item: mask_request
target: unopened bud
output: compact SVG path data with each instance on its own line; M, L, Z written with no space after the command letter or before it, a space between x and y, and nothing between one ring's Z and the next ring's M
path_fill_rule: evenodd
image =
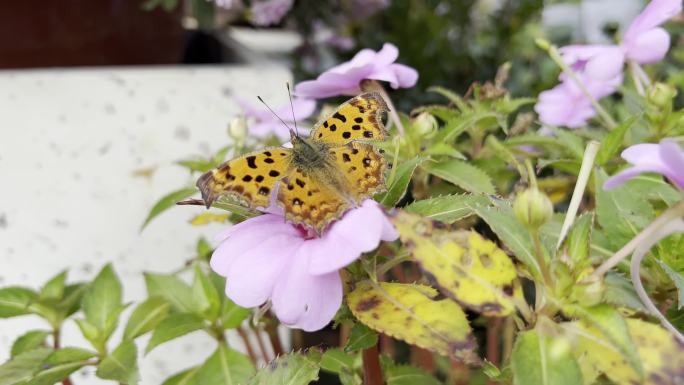
M436 131L438 126L438 122L434 116L426 112L422 112L412 120L412 127L414 128L415 132L422 136L428 136Z
M229 126L228 132L231 138L235 139L237 141L241 141L245 139L247 135L247 125L244 117L239 117L232 120Z
M537 229L542 225L551 219L553 212L553 206L547 195L535 188L528 188L516 196L513 206L514 212L518 220L523 224L530 229Z
M662 108L671 108L673 99L677 96L677 92L676 88L664 83L656 83L649 89L648 96L648 100L656 106Z
M541 38L536 38L535 41L536 45L542 49L547 51L550 49L551 45L551 44L548 40Z

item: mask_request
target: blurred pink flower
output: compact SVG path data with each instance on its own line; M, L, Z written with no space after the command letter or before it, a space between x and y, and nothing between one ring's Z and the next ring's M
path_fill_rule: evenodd
M266 108L258 108L258 106L236 96L234 100L239 104L247 118L254 118L256 122L248 126L248 130L251 135L261 138L274 134L280 139L285 140L289 140L290 136L288 128L270 111ZM294 127L292 109L294 109L294 116L297 122L301 122L311 116L315 110L317 103L313 100L294 97L292 101L292 107L289 103L274 109L275 113L279 116L292 127ZM302 128L299 126L300 132Z
M294 0L257 0L252 3L250 10L252 23L257 26L268 26L278 24L292 7L294 3Z
M622 152L621 156L633 166L626 169L606 181L603 187L607 190L614 188L624 183L628 180L644 172L655 172L664 175L680 189L684 192L684 151L675 141L664 140L657 144L638 144L629 147Z
M534 108L538 114L541 122L548 125L559 126L565 126L569 128L576 128L584 126L590 118L594 117L596 113L590 100L572 79L565 79L562 82L552 89L544 91L539 95L538 100ZM622 81L621 75L611 81L601 81L578 74L579 79L585 86L591 95L597 100L614 92Z
M382 240L391 241L398 238L398 234L386 217L380 205L372 200L366 200L359 207L350 210L339 220L334 222L319 238L302 227L286 223L282 215L266 214L250 219L231 227L216 238L221 242L210 259L213 271L227 278L226 295L237 304L244 307L257 307L270 300L276 315L284 325L309 331L318 330L326 326L332 319L342 303L343 291L339 270L359 258L362 253L375 249Z
M341 95L355 95L361 92L360 85L363 80L370 79L389 82L392 88L408 88L415 85L419 76L416 70L405 65L394 63L398 57L398 48L390 43L385 43L380 51L376 52L370 49L364 49L360 51L349 61L336 66L324 72L315 80L304 81L295 86L295 95L317 99Z
M596 79L607 80L612 79L621 74L625 60L631 60L640 64L649 64L657 62L664 58L670 46L670 36L660 25L682 12L682 0L653 0L646 7L633 21L628 28L620 45L573 45L564 47L559 50L567 63L572 66L579 64L583 67L583 71L589 76Z

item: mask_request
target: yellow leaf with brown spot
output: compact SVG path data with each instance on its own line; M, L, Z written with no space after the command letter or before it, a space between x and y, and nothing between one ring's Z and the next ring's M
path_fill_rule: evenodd
M400 235L402 241L428 277L434 280L444 294L454 299L463 305L486 316L506 316L515 312L515 297L523 299L515 267L509 257L492 242L481 237L478 233L471 231L453 231L444 229L444 224L402 211L398 211L392 220Z
M196 226L199 225L205 225L214 222L223 223L227 221L230 215L231 214L218 214L210 212L206 212L195 216L190 221L191 224Z
M449 299L433 300L438 293L433 287L418 284L382 283L375 284L369 281L363 281L346 298L352 312L362 323L375 330L417 346L469 363L481 363L476 353L476 342L463 310L455 303Z
M680 343L666 330L659 325L636 319L626 319L630 336L634 342L644 373L644 384L650 385L679 384L684 383L684 344ZM621 352L598 328L591 326L584 322L583 321L562 324L565 329L577 337L575 352L585 379L590 383L601 374L605 374L609 379L619 385L626 384L637 384L642 383L637 372Z

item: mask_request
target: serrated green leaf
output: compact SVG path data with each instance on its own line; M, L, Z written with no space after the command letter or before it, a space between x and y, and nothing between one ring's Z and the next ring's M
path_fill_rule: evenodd
M454 148L454 146L447 143L441 142L437 142L430 145L425 151L420 153L429 156L448 156L456 159L465 160L467 159L466 156Z
M165 380L161 385L193 385L197 384L196 379L196 375L200 368L201 367L195 367L183 371L172 376Z
M449 299L433 300L438 291L428 286L420 285L381 282L377 284L363 280L347 297L347 302L352 312L357 319L374 330L451 358L473 363L481 361L475 353L476 342L463 310L455 303Z
M576 361L572 356L569 348L564 350L554 349L554 343L562 343L560 339L555 339L542 335L539 330L529 330L518 334L511 358L511 364L515 385L579 385L583 384L580 368Z
M355 357L356 356L348 354L337 348L332 348L334 349L329 349L324 352L320 360L320 368L333 373L340 374L345 368L352 369L354 365Z
M176 314L173 314L164 319L154 330L151 338L146 348L146 353L148 353L157 346L163 343L194 331L202 329L205 325L204 320L198 316L192 313L180 313Z
M404 210L408 212L419 214L425 217L449 224L468 217L474 214L472 206L477 205L485 205L489 202L486 197L479 195L461 194L463 195L448 195L416 201L405 207Z
M447 99L461 110L465 110L469 109L466 103L461 96L450 90L444 87L438 86L433 86L428 88L428 92L432 92L441 95Z
M82 306L83 312L88 323L96 328L99 332L98 339L103 342L107 340L115 328L118 322L118 316L124 307L122 304L122 291L121 284L112 267L108 263L99 273L94 280L89 286L82 299Z
M33 375L41 369L43 361L51 354L53 350L48 348L38 348L20 354L0 366L0 385L5 385L24 384L33 377Z
M124 339L132 339L144 334L152 330L163 320L168 316L171 306L166 300L160 297L149 297L149 298L137 306L129 318L124 331Z
M194 304L194 308L198 310L200 315L201 315L212 321L216 320L218 318L221 307L221 301L218 293L212 283L202 270L198 263L194 271L194 278L192 287L192 291Z
M532 239L529 233L520 222L517 221L509 207L501 207L497 208L478 206L474 206L473 208L479 217L482 218L497 235L502 242L512 251L519 260L525 264L534 277L541 279L541 270L533 252L534 246Z
M140 381L137 363L137 349L135 343L129 340L124 340L111 354L104 358L98 366L96 374L99 378L117 381L129 385L135 385Z
M52 278L44 285L39 294L39 300L57 300L61 299L64 294L65 285L65 281L67 276L67 272L63 271Z
M172 192L164 196L155 203L141 227L141 230L145 228L149 223L153 219L168 209L176 205L177 202L189 197L196 193L197 189L194 187L187 187Z
M638 119L640 117L634 116L624 121L608 133L601 142L601 145L596 155L595 162L597 165L602 166L610 160L613 159L622 145L625 135Z
M443 162L435 163L431 162L427 163L423 166L429 173L438 177L446 181L458 186L466 191L476 193L493 194L496 192L489 176L482 170L468 163L458 160L449 160Z
M222 343L216 350L199 369L195 376L197 384L206 385L234 385L245 384L250 377L254 374L255 370L253 365L249 358L240 353L230 349Z
M621 307L624 307L633 309L647 313L648 311L639 298L630 280L619 273L615 272L609 272L604 279L605 290L604 288L603 298L605 302Z
M31 289L20 287L7 287L0 289L0 318L6 318L28 314L30 315L29 306L33 301L37 299L37 294Z
M659 265L673 282L678 292L678 300L677 309L681 309L684 305L684 275L677 272L661 260L655 259Z
M378 334L366 326L360 323L356 323L352 328L350 333L349 338L344 349L345 352L352 352L358 350L366 349L376 345L378 341Z
M291 353L282 356L269 363L266 367L258 371L256 375L246 383L250 385L307 385L318 378L319 366L314 362L301 354Z
M394 175L394 179L390 181L386 192L379 194L376 198L380 203L387 207L394 207L399 200L405 195L412 176L417 166L427 159L418 157L404 162L398 165L395 165L396 169L391 171L389 175Z
M22 335L15 340L12 346L11 351L11 357L14 357L24 352L36 349L40 347L45 347L45 341L47 336L51 335L51 331L39 330L31 330Z
M197 311L193 299L192 291L189 285L184 282L174 275L169 275L149 273L144 273L148 296L159 296L167 300L175 311L188 313Z
M386 370L385 375L387 385L443 385L442 383L423 369L415 367L402 365L400 366L392 366Z

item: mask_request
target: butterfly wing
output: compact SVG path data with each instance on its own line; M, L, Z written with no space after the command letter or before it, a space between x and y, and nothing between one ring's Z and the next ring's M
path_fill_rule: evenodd
M359 202L366 198L371 197L375 194L386 190L385 181L386 162L380 152L371 145L366 143L354 142L345 145L331 149L336 167L346 180L346 184L351 187L349 193L355 202Z
M196 182L208 209L220 196L226 195L235 197L242 203L252 208L269 206L269 197L276 184L287 172L290 165L292 154L290 149L275 147L253 152L226 162L220 166L202 175Z
M341 145L355 140L370 141L381 141L386 138L387 132L382 122L383 114L388 111L387 105L380 94L373 92L359 95L349 100L340 106L330 115L315 125L310 136L311 140Z

